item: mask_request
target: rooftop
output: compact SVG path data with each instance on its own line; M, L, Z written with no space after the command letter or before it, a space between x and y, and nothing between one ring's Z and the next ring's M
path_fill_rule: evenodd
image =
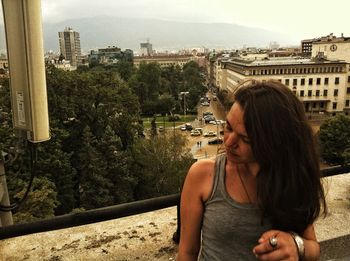
M0 260L96 260L100 259L107 260L175 260L177 249L177 245L171 240L177 226L177 218L176 206L164 209L98 223L70 228L6 239L0 241ZM315 223L317 238L321 241L322 253L322 260L341 258L337 260L345 260L350 257L350 173L324 178L324 184L330 213L325 219L321 218Z

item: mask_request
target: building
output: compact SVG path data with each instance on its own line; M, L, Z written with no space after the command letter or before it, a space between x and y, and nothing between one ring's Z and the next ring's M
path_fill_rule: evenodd
M71 27L66 27L64 31L65 32L59 32L59 38L60 52L64 57L64 59L70 61L71 66L76 67L80 65L81 65L81 53L80 38L79 33L74 31Z
M9 73L9 67L7 58L0 58L0 78L7 77L8 77Z
M306 112L313 113L329 113L350 112L350 81L349 64L342 60L328 60L313 58L290 57L288 58L268 58L260 60L255 60L239 58L217 60L214 74L216 87L232 92L237 88L237 84L245 80L250 79L264 80L271 79L279 80L293 91L300 99L304 104Z
M146 43L140 43L140 52L141 56L149 56L153 55L153 53L152 44L148 42L150 41L148 39Z
M134 65L135 67L139 67L140 63L149 63L154 62L158 63L161 67L166 67L179 65L181 68L187 63L194 60L199 59L191 55L159 55L157 56L135 56L134 59Z
M332 35L334 34L331 34L327 37L320 38L315 41L313 41L312 46L312 57L320 57L320 56L326 59L340 59L344 60L348 63L350 63L350 37L344 37L342 33L341 37L336 37Z
M111 64L115 64L120 61L134 62L133 61L133 52L131 49L127 49L123 51L119 48L115 46L112 47L108 46L107 48L103 48L99 49L96 52L95 50L91 50L89 55L88 58L90 64L106 64L104 65Z
M348 40L348 38L343 37L343 33L340 38L338 38L331 33L329 35L311 39L306 39L301 41L301 46L302 54L305 56L315 56L315 52L321 52L329 50L330 49L321 49L319 45L324 45L328 46L328 44L331 45L331 44Z

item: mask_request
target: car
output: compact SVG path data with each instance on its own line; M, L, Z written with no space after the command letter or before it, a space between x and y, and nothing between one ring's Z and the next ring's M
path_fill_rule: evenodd
M208 115L213 115L213 112L207 111L205 112L203 112L203 117L207 116Z
M182 126L180 127L181 131L186 131L186 127L184 126Z
M216 120L217 124L221 125L219 124L225 124L227 122L224 120Z
M193 129L192 125L190 123L186 123L185 126L186 130L192 131Z
M197 127L199 128L195 128L195 131L199 131L202 135L203 133L203 128Z
M160 126L158 130L160 131L158 132L164 132L165 130L166 129L162 126Z
M212 139L208 141L208 145L222 144L223 143L223 139L221 138L216 138Z
M204 137L215 137L217 135L216 132L212 131L210 131L205 133L204 132Z
M197 130L192 130L190 135L193 136L200 136L201 134L202 133Z
M208 115L204 117L204 119L205 123L209 123L211 121L215 121L215 117L212 116L212 115Z
M207 102L202 102L201 105L204 106L209 106L211 105Z
M213 120L208 122L210 123L209 124L217 125L217 121Z

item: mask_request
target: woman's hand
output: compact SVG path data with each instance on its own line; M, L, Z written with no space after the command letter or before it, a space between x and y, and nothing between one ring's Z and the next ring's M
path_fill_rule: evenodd
M284 260L296 261L299 260L297 245L295 243L293 238L290 233L285 232L277 230L269 230L263 234L258 241L258 245L254 247L253 252L256 256L258 260L267 260L271 261Z

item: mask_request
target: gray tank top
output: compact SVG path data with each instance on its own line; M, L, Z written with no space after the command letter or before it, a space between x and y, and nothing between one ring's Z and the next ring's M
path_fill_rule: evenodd
M215 175L213 185L212 193L205 205L202 228L202 239L201 250L199 260L206 261L214 261L218 260L222 261L241 260L257 260L252 251L262 233L272 228L270 224L266 219L262 223L259 209L253 204L238 203L230 196L226 190L225 183L225 175L226 155L222 154L217 157L215 164Z

